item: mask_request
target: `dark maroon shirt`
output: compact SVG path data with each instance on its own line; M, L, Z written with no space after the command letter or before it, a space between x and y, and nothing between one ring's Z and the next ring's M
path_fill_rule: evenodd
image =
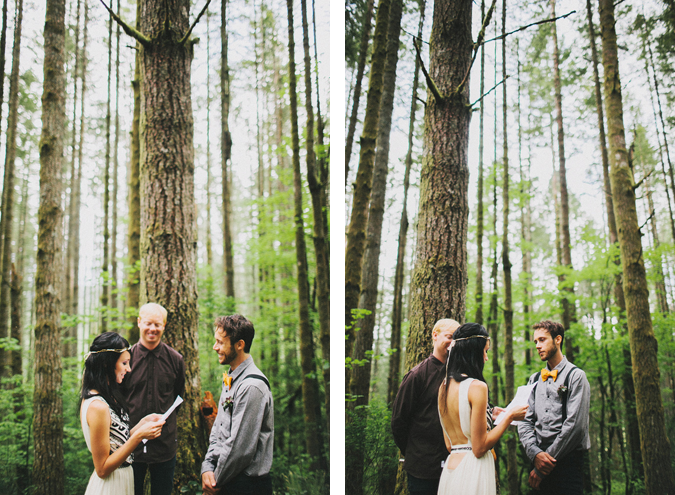
M438 411L438 392L444 378L445 365L432 355L405 374L393 404L391 424L394 440L405 458L404 469L415 477L423 479L439 479L442 473L441 463L446 459L449 453L445 444Z
M127 373L122 384L122 393L126 396L130 418L130 426L133 427L145 416L152 413L162 414L168 410L178 395L184 397L185 379L185 367L182 355L163 342L152 350L148 350L139 342L130 348L131 360L131 372ZM169 416L159 438L148 441L145 445L142 441L134 452L134 462L157 463L169 461L177 454L177 410Z

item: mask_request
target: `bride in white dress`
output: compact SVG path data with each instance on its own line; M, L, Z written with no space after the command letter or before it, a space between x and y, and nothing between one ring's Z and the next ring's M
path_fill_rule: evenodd
M524 418L527 406L520 407L506 413L507 417L491 431L488 427L488 387L483 377L483 370L490 344L489 334L482 325L475 323L466 323L457 329L453 335L453 341L449 350L445 379L439 390L439 413L447 448L449 452L440 480L438 495L448 495L460 493L464 495L496 495L496 485L494 455L491 450L506 430L510 423Z
M159 414L152 414L145 417L130 432L128 415L114 394L126 373L130 371L129 363L130 359L129 343L117 333L107 332L95 338L86 357L82 386L80 411L83 433L88 447L92 455L95 469L90 478L85 495L133 495L134 491L133 470L131 466L133 459L133 452L143 439L154 439L160 435L164 422Z

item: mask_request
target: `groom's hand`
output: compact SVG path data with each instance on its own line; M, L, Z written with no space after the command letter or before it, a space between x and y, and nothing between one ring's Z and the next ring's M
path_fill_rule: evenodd
M496 406L493 408L492 419L494 422L501 412L502 412L506 409Z
M216 482L214 472L204 472L202 475L202 488L204 495L217 495L221 489L216 488Z
M534 465L536 469L544 475L548 476L555 467L557 461L552 456L545 452L541 452L536 455L534 461Z
M529 485L536 490L539 490L541 482L542 482L542 478L539 477L534 469L530 472L529 479Z

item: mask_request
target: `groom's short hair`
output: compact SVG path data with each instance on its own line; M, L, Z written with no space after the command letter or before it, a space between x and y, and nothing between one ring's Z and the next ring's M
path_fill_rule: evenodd
M245 344L244 351L245 353L249 353L255 333L253 325L249 320L242 315L238 314L219 317L215 320L214 326L217 328L222 330L230 339L231 345L235 345L238 341L243 340Z
M548 320L543 320L533 325L533 330L541 329L547 331L551 336L553 340L559 335L562 337L561 343L561 347L564 340L564 336L565 330L561 323Z

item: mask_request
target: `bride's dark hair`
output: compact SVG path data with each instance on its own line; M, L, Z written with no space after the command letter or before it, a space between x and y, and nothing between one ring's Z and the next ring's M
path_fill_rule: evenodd
M449 350L447 359L444 385L441 389L440 396L443 412L447 407L447 394L451 378L459 382L469 378L473 378L486 383L483 372L485 362L483 353L489 334L483 326L477 323L464 323L453 333L453 347Z
M96 337L90 347L91 354L86 358L83 376L80 402L95 395L101 396L116 413L121 418L124 411L123 404L118 395L119 386L116 380L115 371L116 364L122 352L115 352L114 350L128 349L129 345L127 340L115 332L105 332ZM95 352L108 349L112 351L106 352ZM99 393L91 393L94 389Z

